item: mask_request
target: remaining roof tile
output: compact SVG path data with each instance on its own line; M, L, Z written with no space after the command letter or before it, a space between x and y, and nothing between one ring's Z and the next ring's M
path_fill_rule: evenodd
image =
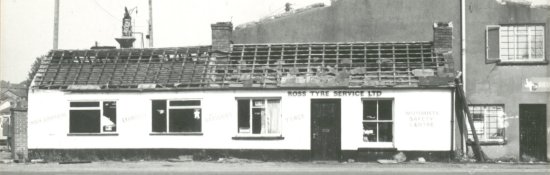
M229 53L211 52L210 46L170 48L140 49L71 50L54 50L49 53L47 59L43 62L35 79L34 86L43 89L91 90L118 89L145 89L160 88L193 89L253 87L260 88L295 87L352 87L393 86L418 87L419 75L426 76L426 73L421 74L417 72L438 72L438 70L446 70L445 75L450 71L447 64L453 59L446 59L443 55L434 53L433 43L429 42L410 42L408 43L309 43L287 44L233 44Z

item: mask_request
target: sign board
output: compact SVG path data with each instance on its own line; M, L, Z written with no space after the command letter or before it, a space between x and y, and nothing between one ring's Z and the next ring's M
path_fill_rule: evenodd
M550 92L550 77L531 77L533 78L528 78L522 83L523 85L523 91L528 92Z
M315 97L341 97L348 96L367 97L378 97L382 95L382 91L374 90L367 91L363 90L332 90L334 91L326 90L292 90L287 92L288 97L289 96L296 97L304 97L308 96Z

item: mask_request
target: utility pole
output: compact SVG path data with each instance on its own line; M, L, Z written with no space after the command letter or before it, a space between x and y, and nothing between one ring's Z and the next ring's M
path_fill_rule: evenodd
M54 50L58 49L58 40L59 22L59 0L55 0L54 11L54 18L53 41L53 48Z
M149 7L149 15L148 32L149 46L150 48L154 47L153 44L153 24L152 7L152 0L150 0L148 1Z

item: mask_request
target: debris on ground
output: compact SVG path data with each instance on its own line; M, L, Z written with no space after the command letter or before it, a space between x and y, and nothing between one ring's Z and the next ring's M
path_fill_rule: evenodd
M378 159L377 162L383 164L393 164L398 163L396 160L382 159Z
M92 163L92 161L61 161L63 162L59 162L59 164L79 164L88 163Z
M182 155L178 156L178 158L169 159L166 161L173 162L188 162L193 161L193 156L191 155Z
M396 154L393 156L393 159L399 163L402 162L406 161L407 158L403 152L400 152Z
M378 159L377 162L382 164L386 164L399 163L406 161L407 158L406 157L404 153L402 152L400 152L396 154L393 157L393 159Z
M415 160L411 160L408 162L413 163L417 163L422 164L426 163L426 162L425 158L421 157L419 157Z
M43 159L33 159L29 162L34 163L48 163Z
M217 162L222 163L255 163L262 162L257 160L245 159L232 157L229 157L225 158L219 158Z
M425 158L421 157L419 157L418 160L419 163L426 163L426 162Z
M14 160L12 159L4 159L0 161L0 163L4 164L13 163L14 163Z

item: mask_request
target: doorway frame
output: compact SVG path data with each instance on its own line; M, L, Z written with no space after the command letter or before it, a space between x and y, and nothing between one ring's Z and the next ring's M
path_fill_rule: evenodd
M541 119L536 121L536 123L540 123L543 127L545 131L548 127L547 123L548 117L547 119L548 109L548 105L544 103L524 103L518 105L518 111L519 119L518 123L519 135L519 157L520 161L526 161L522 159L525 151L524 150L523 142L522 131L522 119L526 121L525 117L522 117L522 112L521 107L524 106L537 106L539 105L544 107L544 112L546 113L540 114L544 117ZM548 154L547 145L548 147L548 142L546 134L546 132L544 132L545 137L540 137L544 139L544 146L542 150L544 150L544 155L540 156L543 158L539 161L548 161L547 154Z
M338 112L337 122L336 126L335 126L338 132L338 142L334 142L338 144L337 148L336 159L339 162L342 158L342 123L341 125L342 117L342 107L341 98L311 98L310 101L310 135L309 133L310 139L310 159L315 161L314 157L314 153L313 149L314 145L314 140L313 136L314 132L314 128L313 124L314 118L312 114L313 114L313 103L318 102L333 102L337 103L339 111Z

